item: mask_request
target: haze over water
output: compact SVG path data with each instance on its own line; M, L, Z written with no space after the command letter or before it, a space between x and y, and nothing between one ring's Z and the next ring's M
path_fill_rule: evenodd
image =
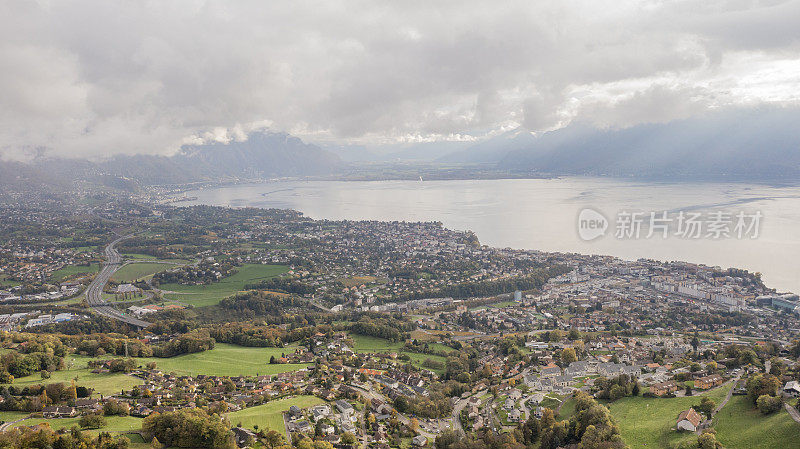
M557 179L473 180L461 181L298 181L248 184L191 191L186 194L197 199L183 204L202 204L240 207L291 208L317 219L440 221L448 228L474 231L482 243L490 246L592 254L607 254L627 259L648 258L659 260L681 260L714 266L743 268L762 273L767 286L783 291L800 292L800 264L797 260L800 249L800 187L776 187L748 184L700 183L645 183L594 178L563 178ZM682 239L671 234L668 238L654 237L646 240L647 230L643 230L640 239L618 239L614 237L616 216L621 211L646 211L664 211L708 212L719 210L734 213L760 211L763 216L758 239ZM577 234L577 215L586 206L603 213L609 220L609 228L605 236L590 242L582 240Z

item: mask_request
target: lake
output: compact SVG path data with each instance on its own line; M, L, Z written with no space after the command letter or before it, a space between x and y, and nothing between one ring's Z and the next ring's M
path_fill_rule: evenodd
M447 228L474 231L482 243L493 246L560 252L612 255L627 259L681 260L714 266L743 268L762 273L766 284L781 291L800 291L800 265L797 260L800 250L800 187L715 183L648 183L600 178L575 178L443 181L295 181L255 183L187 191L187 196L198 199L178 204L202 204L238 207L291 208L317 219L441 221ZM578 216L584 208L591 208L609 220L606 234L591 241L582 239L578 231ZM699 213L706 224L700 238L677 237L677 213ZM639 238L617 238L615 234L624 212L642 211L644 226ZM668 211L672 220L666 239L658 232L646 239L651 212ZM711 221L726 222L731 237L710 238L705 235ZM743 213L747 224L759 223L740 239L735 228L738 213ZM730 213L729 221L719 219L718 213Z

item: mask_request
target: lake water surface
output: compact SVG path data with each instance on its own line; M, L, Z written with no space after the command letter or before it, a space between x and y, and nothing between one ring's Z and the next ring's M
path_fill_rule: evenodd
M462 181L302 181L258 183L197 190L186 193L197 200L179 204L198 204L295 209L314 219L441 221L447 228L474 231L482 243L493 246L554 251L615 255L626 259L649 258L660 260L682 260L715 266L744 268L762 273L767 286L800 293L800 187L778 187L744 184L700 183L650 183L592 178L565 178L559 179L474 180ZM679 238L671 231L666 239L657 236L646 238L647 230L643 230L639 239L620 239L615 237L615 223L620 211L645 211L645 223L649 221L649 211L700 212L707 218L716 211L753 214L757 211L762 214L758 238ZM586 242L578 236L578 213L586 207L594 208L608 218L610 226L605 236Z

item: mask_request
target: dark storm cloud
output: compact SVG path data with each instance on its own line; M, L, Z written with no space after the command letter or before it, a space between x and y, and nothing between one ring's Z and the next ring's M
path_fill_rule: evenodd
M25 1L9 0L0 4L0 150L6 157L21 158L34 149L46 148L54 154L97 157L118 153L168 153L188 142L241 139L251 130L267 127L318 140L382 143L412 140L461 139L521 125L535 131L557 128L577 118L601 126L626 126L641 122L686 118L709 109L745 104L797 102L800 91L800 57L796 19L800 13L800 2L704 1L468 2L329 2L191 1L177 2Z

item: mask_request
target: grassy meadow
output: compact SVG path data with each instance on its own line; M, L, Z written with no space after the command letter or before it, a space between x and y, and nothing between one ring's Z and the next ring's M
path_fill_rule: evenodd
M227 416L232 425L236 425L241 422L242 426L246 428L253 429L256 424L259 429L275 430L283 434L285 430L283 420L283 413L287 411L291 406L295 405L302 409L326 402L315 396L311 396L303 395L275 400L261 405L229 413Z
M428 359L445 363L446 358L437 355L425 354L404 350L405 342L392 342L385 339L375 337L352 334L350 336L354 342L354 346L353 350L358 353L389 353L394 352L409 356L413 365L424 369L423 362ZM440 344L428 344L433 346L437 349L445 349L450 351L454 351L453 349ZM444 373L444 369L433 370L440 374Z
M714 427L717 432L717 439L723 444L726 449L763 449L783 447L789 442L793 441L800 446L800 425L794 421L785 409L781 409L775 413L765 416L752 407L746 396L733 396L726 406L715 416Z
M280 357L282 353L292 353L295 347L275 348L265 348L245 347L220 343L217 343L213 350L167 358L138 358L137 362L143 365L150 362L155 362L158 368L165 372L174 372L180 375L190 375L194 376L200 374L226 376L240 376L269 375L298 370L307 366L306 364L269 364L270 356Z
M110 395L118 392L123 389L130 389L136 385L141 384L141 380L121 373L95 374L88 368L88 362L92 358L70 354L66 359L68 369L52 372L50 378L42 379L39 373L24 377L14 379L13 385L20 387L35 385L42 385L61 382L67 384L75 380L77 385L93 388L96 394Z
M210 306L218 303L223 299L243 290L247 284L251 284L283 274L289 270L287 266L278 265L244 264L237 273L209 285L197 285L163 284L159 288L170 293L165 293L164 299L175 300L198 307Z
M106 416L106 426L99 429L86 430L86 432L95 435L101 432L114 432L137 431L141 429L141 420L143 419L129 416ZM72 418L46 419L42 418L36 418L26 419L15 424L11 427L26 426L32 426L44 423L48 424L53 430L66 429L76 427L81 428L78 424L80 417L74 417Z
M719 405L733 384L728 383L722 387L700 394L688 397L672 398L662 398L626 397L606 405L619 425L621 435L627 444L632 448L658 448L669 449L685 440L696 438L696 435L685 432L677 432L673 430L679 413L700 402L702 396L708 396Z
M153 262L139 262L135 263L130 263L122 267L114 273L111 279L116 282L121 283L127 283L136 281L173 267L173 265Z
M50 275L50 279L54 282L59 282L72 277L80 275L88 275L97 273L99 270L99 264L94 263L89 266L75 265L68 265L60 269L55 271Z

